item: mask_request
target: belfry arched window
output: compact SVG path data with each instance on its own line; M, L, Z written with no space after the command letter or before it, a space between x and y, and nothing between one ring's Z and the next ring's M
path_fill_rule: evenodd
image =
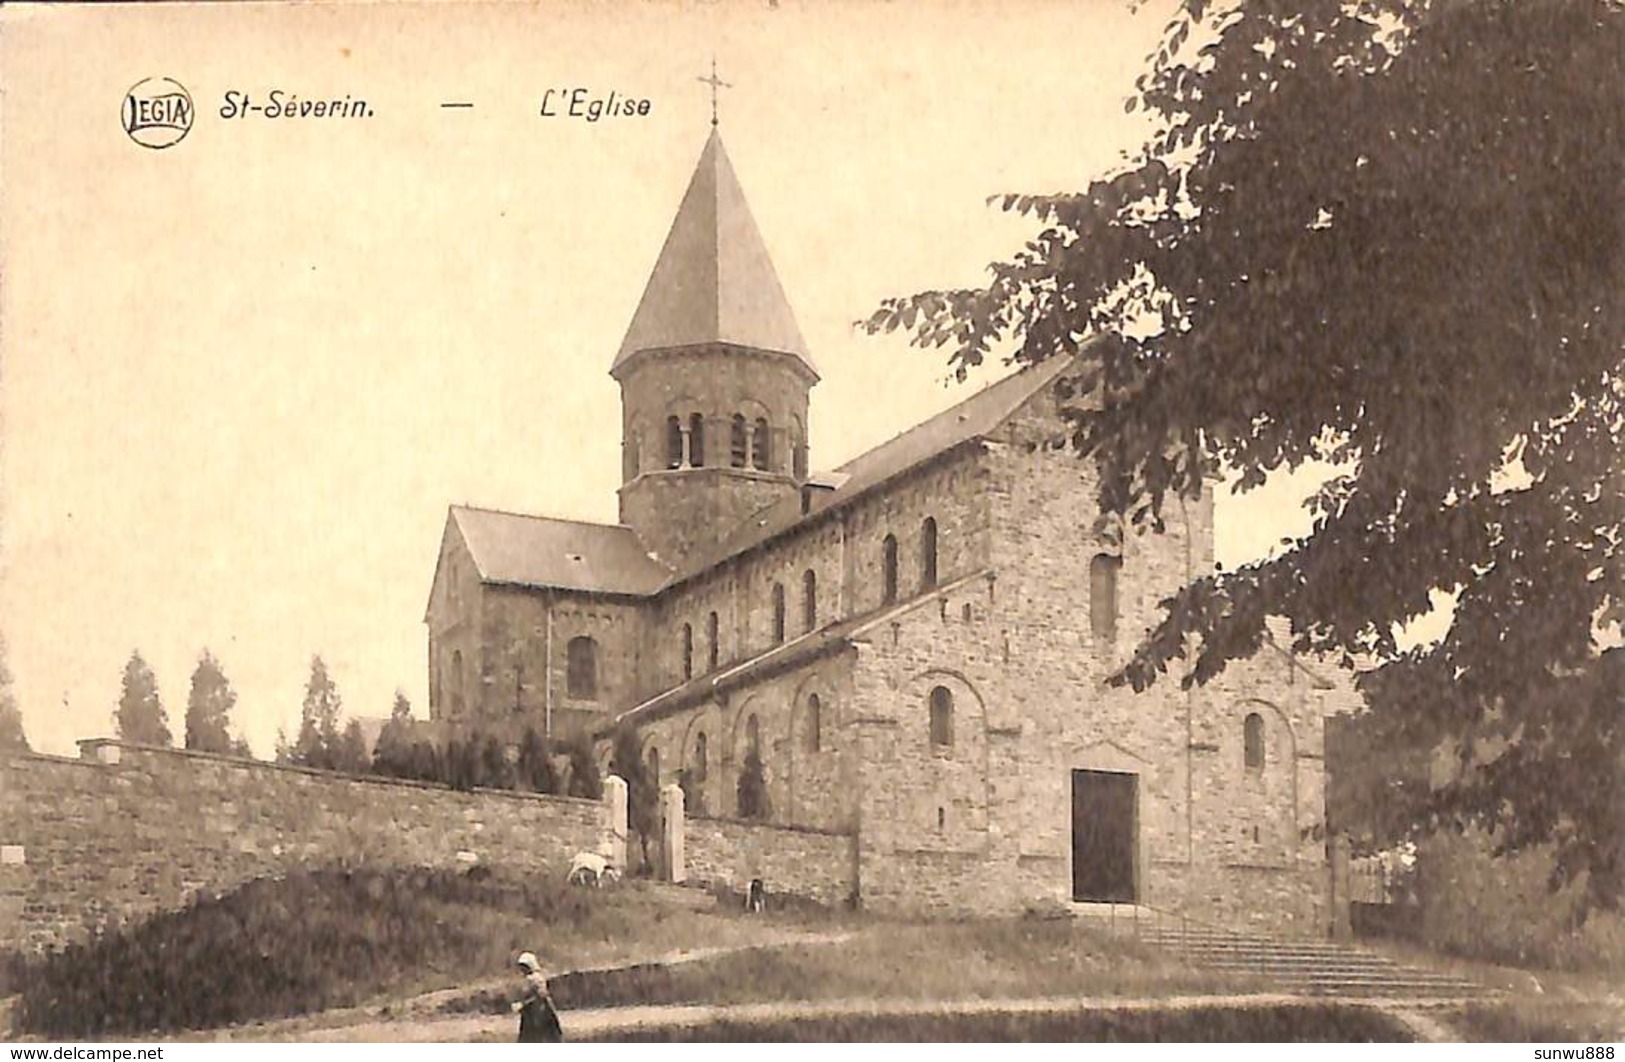
M570 639L567 647L567 693L571 699L592 700L597 698L598 678L597 649L596 642L591 637L581 636Z
M1243 728L1244 764L1247 769L1253 771L1262 771L1265 765L1264 721L1261 714L1254 712L1245 717Z
M775 645L782 644L786 636L786 593L783 584L775 583L772 588L772 640Z
M929 693L929 729L931 745L938 747L952 746L953 741L953 697L951 691L943 686L936 686Z
M667 417L666 446L666 468L671 469L677 469L682 466L684 455L684 433L681 419L675 415Z
M752 464L755 469L766 471L771 469L771 446L769 425L766 419L758 418L755 423L752 450Z
M699 468L705 466L704 429L704 418L701 413L695 412L689 417L688 446L688 464L692 467Z
M715 671L719 665L720 659L720 628L718 612L713 611L708 614L707 621L707 631L708 671Z
M807 569L803 574L803 623L805 630L810 631L817 627L817 575L813 569Z
M730 465L735 468L745 468L747 463L749 444L748 437L749 431L746 419L742 414L735 414L732 419L730 433Z
M898 545L895 536L887 534L882 543L882 558L883 572L882 595L884 604L891 604L897 600L898 588Z
M683 623L681 630L681 668L684 681L692 679L694 659L693 654L693 629L691 624Z
M1121 566L1121 558L1112 555L1099 554L1092 559L1090 567L1090 591L1091 629L1096 638L1109 640L1115 637L1119 611L1118 592L1118 576Z
M937 523L933 517L927 517L922 523L920 539L921 557L921 589L931 589L937 585L938 577L938 538Z

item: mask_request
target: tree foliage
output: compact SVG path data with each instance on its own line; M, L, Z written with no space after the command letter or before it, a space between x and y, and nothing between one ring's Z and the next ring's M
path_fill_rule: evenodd
M580 734L569 742L567 750L568 760L568 774L567 795L598 801L603 795L603 780L591 739L585 734Z
M1184 682L1203 683L1260 646L1267 614L1290 619L1295 649L1375 662L1361 679L1373 712L1373 733L1390 747L1452 745L1460 751L1460 776L1429 800L1428 821L1492 826L1504 851L1550 842L1557 854L1553 885L1584 875L1591 899L1612 907L1621 889L1625 652L1599 635L1599 617L1617 616L1625 591L1621 254L1625 9L1611 0L1237 0L1186 0L1127 107L1150 115L1152 134L1124 171L1075 194L1003 197L1003 206L1034 216L1042 230L982 287L889 300L866 322L871 330L905 329L917 345L946 349L960 373L1000 350L1025 363L1088 351L1060 387L1076 449L1099 464L1102 511L1154 530L1217 470L1234 471L1241 491L1304 465L1332 470L1309 502L1314 526L1268 559L1196 579L1167 602L1164 616L1117 679L1141 689L1178 664ZM1455 596L1453 621L1440 642L1406 649L1396 634L1433 607L1433 592Z
M133 651L124 671L120 698L115 715L116 732L120 740L141 744L167 746L172 745L172 736L158 690L154 673L138 651Z
M614 733L610 771L627 783L628 827L639 836L643 870L647 871L654 867L649 852L650 841L656 838L660 824L658 779L653 776L645 759L641 739L634 729L623 726Z
M395 694L389 719L380 732L374 746L371 765L374 773L392 777L405 778L414 777L412 763L413 759L412 714L411 704L404 691L398 689Z
M521 737L514 766L514 778L518 788L538 793L552 794L558 792L558 781L553 768L548 741L532 726L527 726Z
M342 698L321 657L317 655L312 658L311 669L302 706L300 726L289 755L289 761L298 765L322 769L335 769L340 755L340 719L342 711Z
M232 739L230 732L230 714L236 703L236 694L215 658L206 648L192 674L185 719L185 748L227 754L241 752L242 744Z
M30 748L24 729L21 713L14 694L12 677L7 662L7 647L4 636L0 634L0 749L18 749L26 751Z

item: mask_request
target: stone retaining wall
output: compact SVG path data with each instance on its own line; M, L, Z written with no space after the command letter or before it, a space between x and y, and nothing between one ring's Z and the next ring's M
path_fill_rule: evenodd
M853 835L727 819L690 817L684 821L684 846L686 879L693 884L719 885L744 893L753 879L761 879L770 894L790 894L832 906L845 904L856 895L856 840Z
M498 791L459 792L438 786L369 777L353 777L249 760L99 740L81 742L81 759L0 754L0 950L49 948L83 936L97 927L117 926L183 905L199 892L222 892L256 877L336 862L413 865L506 864L564 875L574 852L598 847L610 815L599 802Z

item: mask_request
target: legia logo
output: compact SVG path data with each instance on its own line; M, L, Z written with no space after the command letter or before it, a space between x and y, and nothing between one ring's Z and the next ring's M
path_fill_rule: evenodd
M194 114L193 102L187 90L178 82L167 77L146 78L130 88L125 97L123 108L123 125L127 134L136 143L144 147L158 149L170 147L184 139L192 125Z

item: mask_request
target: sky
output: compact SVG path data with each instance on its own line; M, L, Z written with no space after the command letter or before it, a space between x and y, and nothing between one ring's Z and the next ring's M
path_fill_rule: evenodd
M980 282L987 263L1020 247L1032 225L986 205L990 194L1072 190L1121 164L1147 129L1122 107L1173 6L1112 0L1003 4L923 3L176 5L0 9L0 527L0 617L26 729L36 749L72 753L75 739L110 735L124 663L137 648L152 666L178 738L191 671L208 647L237 689L236 726L266 756L280 727L294 732L313 653L326 660L350 715L385 716L398 687L427 715L425 603L447 507L454 502L612 523L619 476L619 392L607 373L710 127L710 90L696 79L718 63L722 137L824 380L812 391L811 464L830 468L971 393L949 379L945 356L852 327L887 296ZM1219 505L1219 559L1244 561L1305 526L1299 481ZM133 144L119 121L129 87L152 76L180 81L196 106L186 139L160 151ZM281 98L365 100L367 119L222 118L228 91L262 103ZM648 115L585 120L539 114L547 89L649 100Z

